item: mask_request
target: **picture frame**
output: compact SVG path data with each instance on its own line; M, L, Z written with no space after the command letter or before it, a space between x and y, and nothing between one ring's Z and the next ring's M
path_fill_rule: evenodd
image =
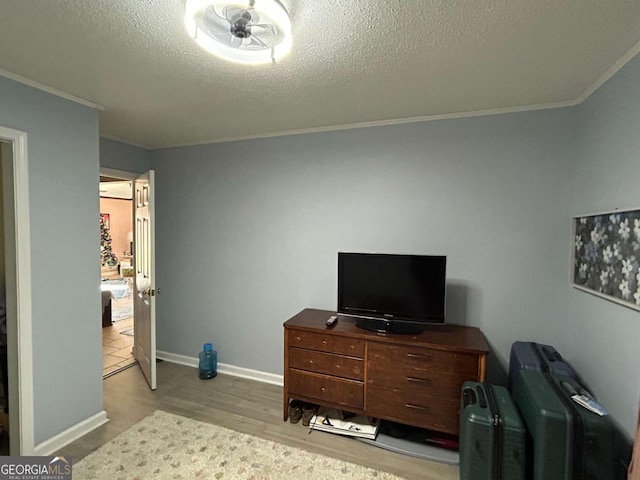
M572 240L571 283L575 288L636 310L640 311L640 208L622 211L618 210L595 214L573 217Z

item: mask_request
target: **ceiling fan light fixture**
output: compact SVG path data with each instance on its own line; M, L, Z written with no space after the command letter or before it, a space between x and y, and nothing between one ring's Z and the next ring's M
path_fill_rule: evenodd
M243 2L224 0L187 0L186 5L184 22L188 33L202 48L220 58L237 63L250 64L262 64L275 62L288 54L292 46L290 18L286 10L278 0L248 0Z

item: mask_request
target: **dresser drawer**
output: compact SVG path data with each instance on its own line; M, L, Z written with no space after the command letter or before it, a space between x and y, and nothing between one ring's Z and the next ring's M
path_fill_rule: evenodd
M475 380L475 378L466 378L461 376L449 375L444 375L438 376L434 374L430 376L419 371L403 372L395 376L389 376L381 372L374 372L370 369L368 372L367 383L369 385L397 389L415 393L443 398L458 398L464 382L468 380Z
M355 357L364 358L364 340L322 333L294 330L288 330L288 337L289 346L309 349L323 352L348 355Z
M320 402L324 401L355 408L360 410L363 408L364 390L363 382L359 382L306 372L293 369L288 369L288 386L290 394L294 396L297 394L302 396L316 399Z
M367 385L367 391L365 408L368 416L384 418L395 421L424 428L455 434L459 434L459 416L460 402L459 398L446 399L400 390Z
M449 375L469 380L478 380L478 355L445 351L420 347L383 344L375 342L369 342L367 357L368 378L378 381L384 379L393 379L399 377L407 377L430 378Z
M341 377L349 379L362 381L364 377L364 360L359 358L352 357L298 348L289 348L289 365L291 368Z

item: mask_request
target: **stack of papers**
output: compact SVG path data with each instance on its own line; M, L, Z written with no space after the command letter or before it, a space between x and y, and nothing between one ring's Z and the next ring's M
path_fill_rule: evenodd
M372 421L369 417L357 416L352 417L346 420L339 418L343 415L337 414L333 414L329 411L323 412L321 409L311 420L309 425L311 430L315 430L355 437L367 438L372 440L376 437L379 426L379 420Z
M574 402L594 413L603 416L609 414L604 407L595 401L595 400L589 392L578 385L576 388L567 381L560 381L561 385Z

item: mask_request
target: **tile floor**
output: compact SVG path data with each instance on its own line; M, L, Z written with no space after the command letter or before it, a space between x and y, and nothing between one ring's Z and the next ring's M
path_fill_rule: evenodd
M114 323L112 326L103 328L102 333L103 367L103 376L105 376L133 363L134 363L133 352L133 343L134 337L122 334L119 332L133 328L133 317Z
M133 328L133 316L114 323L110 326L102 329L103 371L103 377L135 363L133 356L133 349L134 337L121 334L120 332ZM125 298L112 300L112 309L123 307L134 301L131 290ZM116 270L101 273L103 279L122 279Z

